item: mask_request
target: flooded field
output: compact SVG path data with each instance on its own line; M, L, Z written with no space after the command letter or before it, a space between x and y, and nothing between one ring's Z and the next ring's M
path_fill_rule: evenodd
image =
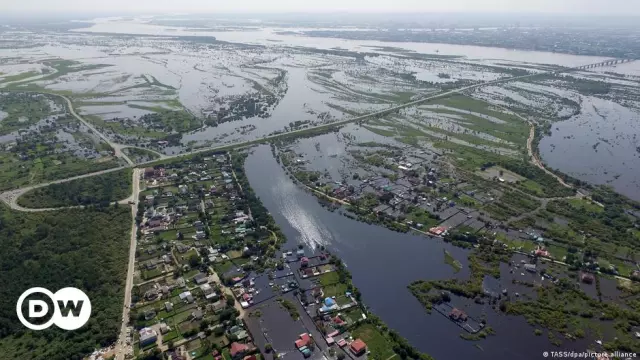
M6 33L2 36L20 37L25 43L47 43L43 46L0 50L7 58L0 66L0 86L16 89L44 89L69 94L80 112L115 142L150 148L170 155L202 147L235 143L366 114L453 87L597 62L602 58L457 45L368 41L303 36L304 29L254 26L228 28L212 27L197 30L150 19L95 19L92 25L65 33ZM547 74L521 81L483 87L465 93L465 98L441 100L404 110L384 118L371 119L365 127L386 137L392 132L397 141L454 152L465 148L514 157L523 155L528 132L526 120L547 128L545 137L539 142L540 156L548 165L583 181L610 185L635 199L640 189L637 179L624 170L638 166L637 119L640 110L638 64L632 63L556 76Z

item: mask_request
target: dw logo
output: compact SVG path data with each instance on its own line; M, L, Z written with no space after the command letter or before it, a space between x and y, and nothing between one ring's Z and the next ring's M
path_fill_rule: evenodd
M74 330L80 328L89 320L91 313L91 304L87 295L82 291L76 288L69 287L58 290L55 294L44 288L36 287L29 289L22 294L18 300L16 307L17 315L22 324L26 327L32 330L43 330L48 328L54 324L58 327L65 330ZM50 298L53 304L53 316L49 320L42 324L33 324L26 319L22 312L22 306L27 297L38 293L43 294ZM28 300L28 318L43 319L49 312L49 305L44 300Z

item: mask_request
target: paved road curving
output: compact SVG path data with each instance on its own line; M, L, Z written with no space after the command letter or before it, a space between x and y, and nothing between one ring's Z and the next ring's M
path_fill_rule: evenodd
M17 199L25 193L31 190L47 186L54 184L58 184L84 178L91 177L125 169L128 166L124 166L85 174L64 179L52 181L35 185L25 187L18 189L7 191L1 194L0 195L0 200L7 204L10 207L15 210L29 212L48 211L61 209L59 208L35 209L25 208L17 204Z
M70 99L66 96L54 93L47 93L51 95L57 96L63 99L67 102L67 106L70 112L77 120L81 122L96 134L112 148L114 149L115 156L123 158L129 165L135 165L128 156L122 152L122 147L127 147L113 142L108 139L105 135L100 132L90 123L83 118L78 114L76 112Z

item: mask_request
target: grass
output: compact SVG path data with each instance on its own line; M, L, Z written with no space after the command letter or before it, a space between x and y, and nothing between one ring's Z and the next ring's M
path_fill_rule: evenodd
M370 357L376 359L385 360L394 355L392 343L379 331L371 324L364 324L353 329L352 333L353 337L362 339L366 344L368 349L371 353Z
M542 187L539 183L527 179L527 180L520 182L519 185L525 189L529 190L532 193L539 197L544 197L545 193Z
M572 207L576 208L576 209L585 211L589 213L600 213L604 212L604 208L597 205L589 201L582 199L570 199L568 200Z
M320 283L323 287L323 291L326 297L329 297L343 295L347 292L347 284L340 282L338 272L331 272L329 273L325 273L318 277Z
M455 273L458 273L462 268L462 264L457 260L446 250L444 250L444 262L449 265L453 268Z
M11 82L15 82L27 79L31 77L37 76L41 74L38 72L33 71L29 71L27 72L21 73L19 74L6 76L1 79L0 78L0 83Z
M411 213L407 214L407 220L413 221L415 225L416 224L422 224L424 228L428 229L432 227L437 226L439 222L437 219L433 218L429 212L421 208L415 207Z

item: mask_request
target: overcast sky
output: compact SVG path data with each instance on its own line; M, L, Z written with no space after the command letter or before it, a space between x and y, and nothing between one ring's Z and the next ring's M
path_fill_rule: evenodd
M489 13L504 12L571 13L610 15L615 14L640 15L640 1L636 0L383 0L249 0L0 0L0 12L97 12L101 11L110 12L206 12L210 13L219 12L331 12L339 11L360 12L479 12Z

